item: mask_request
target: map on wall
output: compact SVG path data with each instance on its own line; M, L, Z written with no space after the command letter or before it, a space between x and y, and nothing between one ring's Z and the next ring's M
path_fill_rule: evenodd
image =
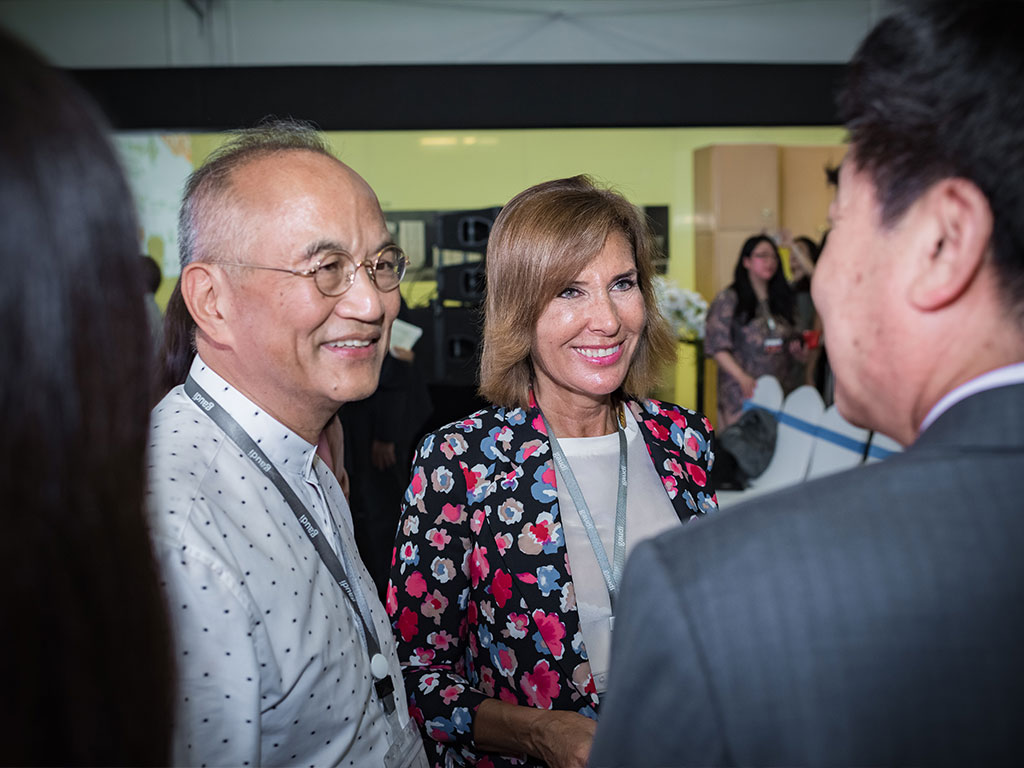
M180 270L177 243L177 217L185 182L192 169L191 137L186 134L122 133L113 137L131 187L139 221L139 241L140 253L150 255L160 264L163 275L169 278L176 277Z

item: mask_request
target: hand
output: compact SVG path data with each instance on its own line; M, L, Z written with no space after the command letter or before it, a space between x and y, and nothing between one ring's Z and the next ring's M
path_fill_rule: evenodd
M538 709L523 705L516 705L489 697L479 705L473 724L473 736L477 749L504 754L523 752L541 759L551 768L585 768L596 728L596 722L575 712Z
M390 347L390 354L398 360L411 364L414 362L415 354L412 350L400 347Z
M373 440L371 446L371 464L378 470L383 471L395 465L397 462L394 442L385 442L377 440Z
M790 355L800 363L806 363L808 356L808 351L800 339L794 339L789 342L788 349Z
M753 397L757 382L755 378L743 372L737 379L740 385L744 399L750 400Z
M537 755L551 768L585 768L590 752L596 727L596 721L574 712L553 710L545 712L543 722L538 724L535 746Z

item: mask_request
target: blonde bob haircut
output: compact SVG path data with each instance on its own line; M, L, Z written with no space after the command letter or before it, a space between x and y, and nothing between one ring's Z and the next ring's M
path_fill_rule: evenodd
M618 232L625 236L634 254L638 284L645 304L646 322L625 381L612 399L646 397L657 383L661 369L675 357L675 339L657 305L653 284L656 244L645 215L619 193L598 186L588 177L583 175L540 183L518 194L504 206L493 225L487 247L483 342L480 369L480 395L493 404L527 408L534 375L531 354L537 321L549 302L568 287L601 250L610 232Z

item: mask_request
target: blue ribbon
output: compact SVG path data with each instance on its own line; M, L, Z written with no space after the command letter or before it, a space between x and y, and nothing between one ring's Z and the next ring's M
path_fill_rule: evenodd
M744 401L743 406L744 411L757 408L766 411L775 417L779 423L798 430L817 438L824 440L856 453L864 454L865 443L822 426L811 424L805 420L777 410L764 408L750 401ZM895 454L896 451L872 444L868 446L868 456L877 459L883 459Z

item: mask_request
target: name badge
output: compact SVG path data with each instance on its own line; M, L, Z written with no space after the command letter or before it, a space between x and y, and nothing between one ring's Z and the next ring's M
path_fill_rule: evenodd
M393 742L384 757L384 768L427 768L428 764L424 750L421 736L418 727L410 717L403 728L398 729Z

